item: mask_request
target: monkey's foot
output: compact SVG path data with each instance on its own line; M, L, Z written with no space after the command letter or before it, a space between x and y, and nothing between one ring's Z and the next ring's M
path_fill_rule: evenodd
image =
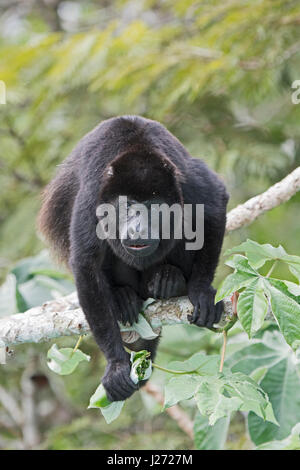
M154 272L152 276L147 283L148 296L157 299L168 299L174 297L185 295L187 291L186 282L184 277L181 271L176 267L171 265L162 265Z
M214 303L215 295L215 290L210 285L207 289L199 292L196 299L191 298L194 308L193 314L188 316L188 320L192 323L198 326L203 327L211 328L214 323L218 323L224 310L224 306L222 300L216 304Z
M131 325L138 320L138 316L142 309L143 301L131 287L125 286L126 287L121 287L116 290L115 296L117 304L117 310L118 308L117 316L118 320L125 325L127 322Z

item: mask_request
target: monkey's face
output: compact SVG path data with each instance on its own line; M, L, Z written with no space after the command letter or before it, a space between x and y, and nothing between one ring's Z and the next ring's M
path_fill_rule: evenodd
M120 242L124 250L130 255L137 258L146 257L153 255L159 247L160 241L160 230L157 222L152 216L154 212L150 210L152 205L150 201L145 201L141 203L132 200L127 202L127 214L120 218L119 233Z
M157 198L139 202L126 196L120 196L114 201L112 205L114 209L109 214L107 203L103 208L103 213L98 212L98 216L103 233L106 232L106 240L116 255L128 264L142 270L149 266L158 262L175 246L174 231L175 225L181 222L173 214L168 214L169 205L163 200Z
M177 216L168 211L173 204L181 206L183 202L181 187L179 183L180 175L174 164L164 155L158 153L153 149L136 149L116 157L106 169L103 178L104 182L99 195L99 199L109 212L108 217L101 219L101 214L97 213L101 226L110 225L110 233L106 240L116 255L128 264L142 270L155 263L161 261L168 252L175 246L176 242L173 236L175 221L181 223ZM109 211L112 204L115 210Z

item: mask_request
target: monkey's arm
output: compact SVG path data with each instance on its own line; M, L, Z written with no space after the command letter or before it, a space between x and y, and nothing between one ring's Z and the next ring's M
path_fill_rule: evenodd
M83 263L74 266L74 272L78 294L80 304L84 312L93 334L98 345L104 354L108 362L102 382L107 392L108 397L110 401L116 401L123 400L129 397L137 388L130 378L130 371L131 367L130 363L129 354L124 350L118 324L109 304L112 298L111 294L104 277L100 275L96 275L92 265L88 263Z
M87 204L83 204L78 197L73 213L70 231L71 245L71 254L70 263L75 279L79 301L97 343L104 354L108 362L102 382L106 389L109 401L117 401L127 399L137 388L130 378L130 356L124 349L118 324L114 311L114 294L109 282L101 268L104 256L100 241L96 234L95 210Z
M201 326L211 327L220 320L223 310L223 303L219 302L215 305L214 299L216 291L212 286L214 275L217 266L222 244L224 231L222 226L213 230L212 227L208 227L209 222L207 220L204 235L204 244L203 248L195 252L194 261L190 278L188 282L188 294L190 299L194 306L193 314L190 319L191 323Z
M211 286L214 276L222 246L225 231L226 217L226 208L228 197L224 185L214 172L208 169L206 165L200 160L195 159L191 159L190 163L191 167L188 178L184 187L184 202L192 204L194 209L197 204L204 204L204 220L196 220L197 211L193 215L194 220L193 224L198 229L196 225L204 222L204 238L202 248L195 250L191 275L188 281L188 294L190 299L194 306L193 314L190 319L191 322L201 326L212 327L214 323L218 322L223 311L223 303L219 302L215 305L214 301L215 297L215 289Z

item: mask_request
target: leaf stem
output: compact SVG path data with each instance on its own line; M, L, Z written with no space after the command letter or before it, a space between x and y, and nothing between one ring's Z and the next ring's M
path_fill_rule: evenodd
M227 331L225 330L223 330L223 343L221 355L221 358L219 372L221 373L223 370L224 363L226 350L227 342Z
M154 363L152 363L152 365L153 367L168 373L176 374L180 375L184 374L197 373L197 371L196 370L192 371L177 371L165 368Z
M83 335L80 335L78 340L71 354L71 358L75 352L76 352L79 347L79 345L80 345L83 338Z
M275 260L275 261L271 267L267 275L266 274L267 279L272 273L278 261L279 260Z

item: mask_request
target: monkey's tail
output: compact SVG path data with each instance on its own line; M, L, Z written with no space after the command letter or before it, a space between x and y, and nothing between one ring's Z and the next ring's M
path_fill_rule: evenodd
M50 245L50 249L56 259L64 264L68 267L70 248L70 243L69 230L71 219L73 205L78 189L77 177L69 171L66 165L62 165L57 175L48 185L45 189L42 195L42 205L38 216L37 225L38 230Z

